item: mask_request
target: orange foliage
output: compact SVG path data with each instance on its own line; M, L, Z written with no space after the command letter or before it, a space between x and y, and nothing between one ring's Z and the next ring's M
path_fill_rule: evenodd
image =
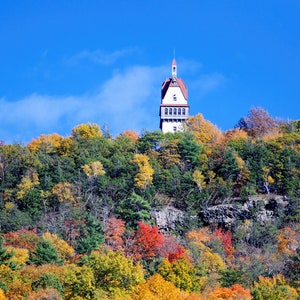
M115 218L116 217L110 217L107 221L104 231L105 235L105 243L113 250L122 250L123 246L123 239L122 237L124 233L125 229L125 223L123 220Z
M11 246L15 248L23 248L27 249L31 251L35 249L40 239L38 235L36 234L36 230L23 230L21 229L15 232L10 232L6 234L4 234L5 242L4 246Z
M63 268L60 266L49 264L39 266L29 265L23 268L20 272L21 272L21 277L24 279L22 280L27 282L31 281L34 281L38 279L41 275L48 273L52 273L56 275L60 278L63 276L63 272L64 272Z
M240 284L235 284L229 288L223 287L219 287L214 290L209 294L208 299L211 300L238 300L248 300L252 299L252 297L249 290L248 289L244 289Z
M201 248L205 247L204 244L204 243L208 241L212 238L212 234L207 226L196 230L192 230L188 232L187 231L186 237L187 241L196 245Z
M225 132L225 140L226 142L230 140L236 140L247 139L248 136L246 131L243 130L239 128L234 129L230 130L229 130Z
M132 130L125 130L121 135L121 136L125 136L132 140L132 141L136 143L138 141L139 137L138 133L136 131Z
M4 293L2 289L0 287L0 300L7 300L7 298Z
M48 289L41 289L36 292L33 292L29 293L28 297L25 298L28 300L39 300L48 299L55 300L59 300L63 299L59 292L55 289L51 288L46 288Z
M300 241L300 234L295 231L288 226L287 226L280 230L280 233L276 236L277 242L278 240L277 248L279 253L283 253L288 255L295 254Z

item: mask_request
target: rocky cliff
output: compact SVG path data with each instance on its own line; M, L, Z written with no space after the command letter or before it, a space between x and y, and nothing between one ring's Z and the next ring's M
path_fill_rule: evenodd
M247 201L237 198L230 199L225 203L211 206L207 206L203 208L199 216L204 224L210 225L211 224L218 225L227 228L232 226L241 220L254 219L261 223L271 220L279 216L279 214L288 209L289 205L289 200L286 196L272 195L261 195L250 197ZM176 224L183 222L184 216L184 212L171 206L166 206L161 209L152 210L151 215L156 221L157 226L163 231L175 230Z

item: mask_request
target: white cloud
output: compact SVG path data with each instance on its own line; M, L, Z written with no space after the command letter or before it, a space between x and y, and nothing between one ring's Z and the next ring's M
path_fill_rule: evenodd
M113 64L119 59L125 56L135 53L137 50L137 48L125 48L127 49L117 50L111 53L107 53L101 50L90 51L86 50L82 51L67 59L66 58L67 63L72 64L76 64L80 62L81 61L89 61L96 64L103 65L109 65Z
M96 92L90 92L80 96L57 96L33 94L13 102L8 101L4 98L0 99L1 114L0 135L0 140L4 140L7 143L16 142L27 142L40 135L46 133L52 133L56 132L63 135L68 135L73 127L81 123L96 123L102 126L105 122L109 127L113 135L115 135L127 129L132 129L139 132L143 129L154 130L158 128L159 121L158 114L158 110L160 102L160 89L162 81L160 74L164 74L166 68L160 67L134 66L122 72L117 72L108 80L102 84Z

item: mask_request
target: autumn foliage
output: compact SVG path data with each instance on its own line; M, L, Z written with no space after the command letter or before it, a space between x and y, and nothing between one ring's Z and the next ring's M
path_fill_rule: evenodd
M134 258L139 260L141 259L148 260L158 255L162 246L164 241L163 234L159 232L158 227L155 226L153 227L141 222L138 222L139 229L135 233L134 239L134 243L132 246L132 254Z
M231 232L229 230L225 231L221 229L217 229L215 232L215 235L220 238L221 241L223 245L227 256L231 256L232 255L234 250L232 242L233 240Z
M113 250L122 250L124 241L123 242L123 237L125 230L125 223L123 220L115 218L116 217L111 217L107 220L106 225L104 230L105 234L105 243Z
M223 287L217 288L208 295L208 299L215 300L251 300L252 298L250 291L251 290L245 289L241 286L242 285L236 284L229 288Z
M182 299L187 300L250 299L257 300L298 299L300 290L299 202L300 192L300 121L276 122L266 111L256 107L233 128L224 133L200 114L187 119L184 132L168 133L143 131L140 135L130 129L114 137L106 130L104 135L97 124L81 124L75 127L67 138L56 134L40 136L26 145L0 143L0 299L8 299L123 300Z

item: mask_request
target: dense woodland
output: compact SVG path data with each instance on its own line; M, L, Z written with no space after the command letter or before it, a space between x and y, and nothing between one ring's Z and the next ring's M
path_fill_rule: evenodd
M223 132L200 114L189 118L185 123L185 131L173 134L145 131L139 136L136 132L128 130L115 137L95 124L82 124L73 128L70 136L64 137L57 134L43 135L33 140L28 145L0 143L0 299L107 299L152 300L156 299L177 300L253 299L257 300L300 299L300 121L283 121L273 119L263 108L251 108L247 116L240 119L234 129ZM284 196L288 204L283 209L278 209L271 219L258 219L255 206L246 218L238 220L232 224L209 223L203 219L203 209L225 203L247 203L252 196L270 197L274 195ZM182 219L174 222L174 226L165 231L158 227L152 214L153 210L159 210L165 207L173 207L182 212Z

